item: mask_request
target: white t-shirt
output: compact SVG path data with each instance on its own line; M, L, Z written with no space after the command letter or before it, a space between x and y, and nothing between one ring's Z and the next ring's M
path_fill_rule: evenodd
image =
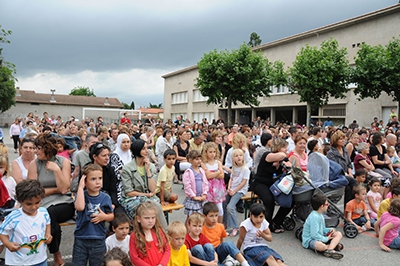
M107 249L107 252L114 248L115 247L119 247L123 251L129 255L129 249L130 235L127 235L123 241L118 241L116 238L115 234L112 235L105 239L105 241Z
M35 265L47 260L47 254L46 252L47 246L44 241L46 226L50 224L50 217L46 208L40 207L36 215L32 216L26 215L22 210L22 208L16 210L7 215L4 221L0 226L0 234L9 236L10 242L14 242L23 245L17 252L11 252L6 248L5 260L6 265Z
M232 168L231 179L232 179L231 186L231 190L235 190L240 184L243 180L244 179L246 180L246 184L237 192L240 192L244 194L246 194L248 190L248 183L250 175L250 171L248 167L246 166L242 166L244 167L234 167Z
M249 247L260 246L268 246L265 242L262 237L258 237L257 235L257 231L261 230L262 231L267 229L269 225L269 224L264 218L264 220L261 225L260 228L256 228L252 223L249 217L247 219L242 222L241 221L240 227L244 227L246 229L246 233L245 237L243 241L243 250L244 250Z

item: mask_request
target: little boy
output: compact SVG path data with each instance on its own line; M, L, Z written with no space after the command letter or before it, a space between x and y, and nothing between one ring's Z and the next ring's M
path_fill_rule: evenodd
M348 222L354 224L357 228L360 233L367 230L371 230L371 224L374 225L375 220L371 220L369 216L365 202L367 192L365 187L358 185L353 188L353 192L354 198L346 204L345 211Z
M362 168L363 169L358 169L355 173L355 178L358 184L359 185L360 185L366 188L367 186L367 184L365 182L367 176L367 172Z
M185 244L188 250L190 263L197 265L207 265L212 261L216 266L218 263L218 256L214 249L214 247L207 238L201 233L202 231L205 219L204 216L197 212L193 212L187 219L188 230L188 234L186 235Z
M109 236L106 240L105 242L106 244L107 252L116 247L120 248L123 251L129 255L129 245L130 237L129 233L130 229L130 221L128 217L125 213L117 213L111 223L111 227L114 234Z
M231 259L234 258L240 262L242 266L249 266L248 262L246 261L244 257L237 248L232 242L223 242L223 238L227 237L227 235L224 227L221 223L217 223L219 210L217 205L212 202L207 202L203 207L203 213L205 217L205 226L203 227L202 232L210 241L213 245L218 256L219 263L223 263L227 266L232 266L236 263ZM229 254L231 258L227 258Z
M76 265L87 265L88 260L90 265L101 265L102 259L106 251L106 247L105 243L106 233L105 221L112 221L114 217L111 199L109 195L101 191L103 181L102 178L103 172L101 166L94 164L89 164L82 169L82 177L79 183L75 201L75 208L77 212L77 218L73 251L73 258L72 262Z
M165 165L161 168L158 176L157 185L155 192L160 199L162 205L167 205L170 203L174 203L178 198L177 194L172 193L172 185L175 173L175 169L174 165L176 160L176 152L171 149L167 149L164 153L164 157Z
M190 266L188 252L186 246L184 245L186 233L186 227L181 221L175 221L168 225L168 234L170 238L170 247L171 252L169 261L168 266Z
M45 190L37 180L24 180L16 186L16 198L22 207L13 211L8 215L0 226L0 239L6 248L5 261L6 265L37 265L42 266L47 265L47 260L46 245L52 241L50 222L50 217L46 209L40 206L42 198L45 196Z
M325 228L325 221L322 213L327 211L329 204L328 204L326 196L322 194L314 194L311 200L311 205L313 210L307 218L303 228L302 239L302 244L304 248L311 249L319 252L323 252L323 255L335 259L339 259L343 258L343 254L339 253L339 251L344 248L340 241L342 238L342 234L336 231L332 228Z
M395 168L395 164L397 167L400 163L399 158L394 147L388 147L387 150L387 154L390 159L392 163L393 168L396 172L400 172L400 168L396 167Z

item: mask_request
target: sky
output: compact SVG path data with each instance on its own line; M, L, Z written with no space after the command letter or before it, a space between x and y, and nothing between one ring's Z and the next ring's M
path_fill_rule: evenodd
M43 93L50 93L50 89L55 89L57 94L67 94L77 86L90 87L98 97L116 97L122 102L130 104L133 100L136 107L163 103L164 79L160 76L198 63L204 54L213 50L236 49L244 42L248 42L251 33L256 32L260 37L263 44L393 5L397 4L399 0L338 0L332 1L310 0L255 0L251 1L233 0L112 0L37 0L33 1L13 0L0 0L0 24L2 28L13 32L9 39L11 44L1 44L4 59L15 64L17 69L17 86L24 90L32 90Z

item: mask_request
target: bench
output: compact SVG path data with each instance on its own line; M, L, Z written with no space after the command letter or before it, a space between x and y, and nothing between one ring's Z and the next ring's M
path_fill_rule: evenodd
M60 226L69 226L74 225L75 227L76 223L76 220L74 219L70 219L62 223L59 223Z
M169 213L173 213L171 212L175 210L179 210L185 207L183 206L185 205L175 202L174 203L170 203L166 206L162 206L162 210L165 216L167 224L169 224Z
M244 218L246 219L247 217L247 213L249 208L252 203L252 193L253 192L249 191L242 197L240 198L243 200L244 206ZM258 197L257 195L253 193L253 199Z

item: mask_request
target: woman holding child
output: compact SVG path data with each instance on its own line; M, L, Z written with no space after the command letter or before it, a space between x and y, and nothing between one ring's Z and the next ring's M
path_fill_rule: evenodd
M54 255L54 265L63 265L63 260L59 248L61 240L61 229L59 223L65 222L73 217L75 213L74 203L71 195L67 194L70 186L70 178L71 168L70 161L60 156L56 156L57 152L56 139L48 133L44 133L39 135L35 140L35 150L37 158L29 164L27 179L38 180L45 189L45 197L42 199L41 206L47 209L51 219L51 234L53 238L52 242L48 245L50 253Z

